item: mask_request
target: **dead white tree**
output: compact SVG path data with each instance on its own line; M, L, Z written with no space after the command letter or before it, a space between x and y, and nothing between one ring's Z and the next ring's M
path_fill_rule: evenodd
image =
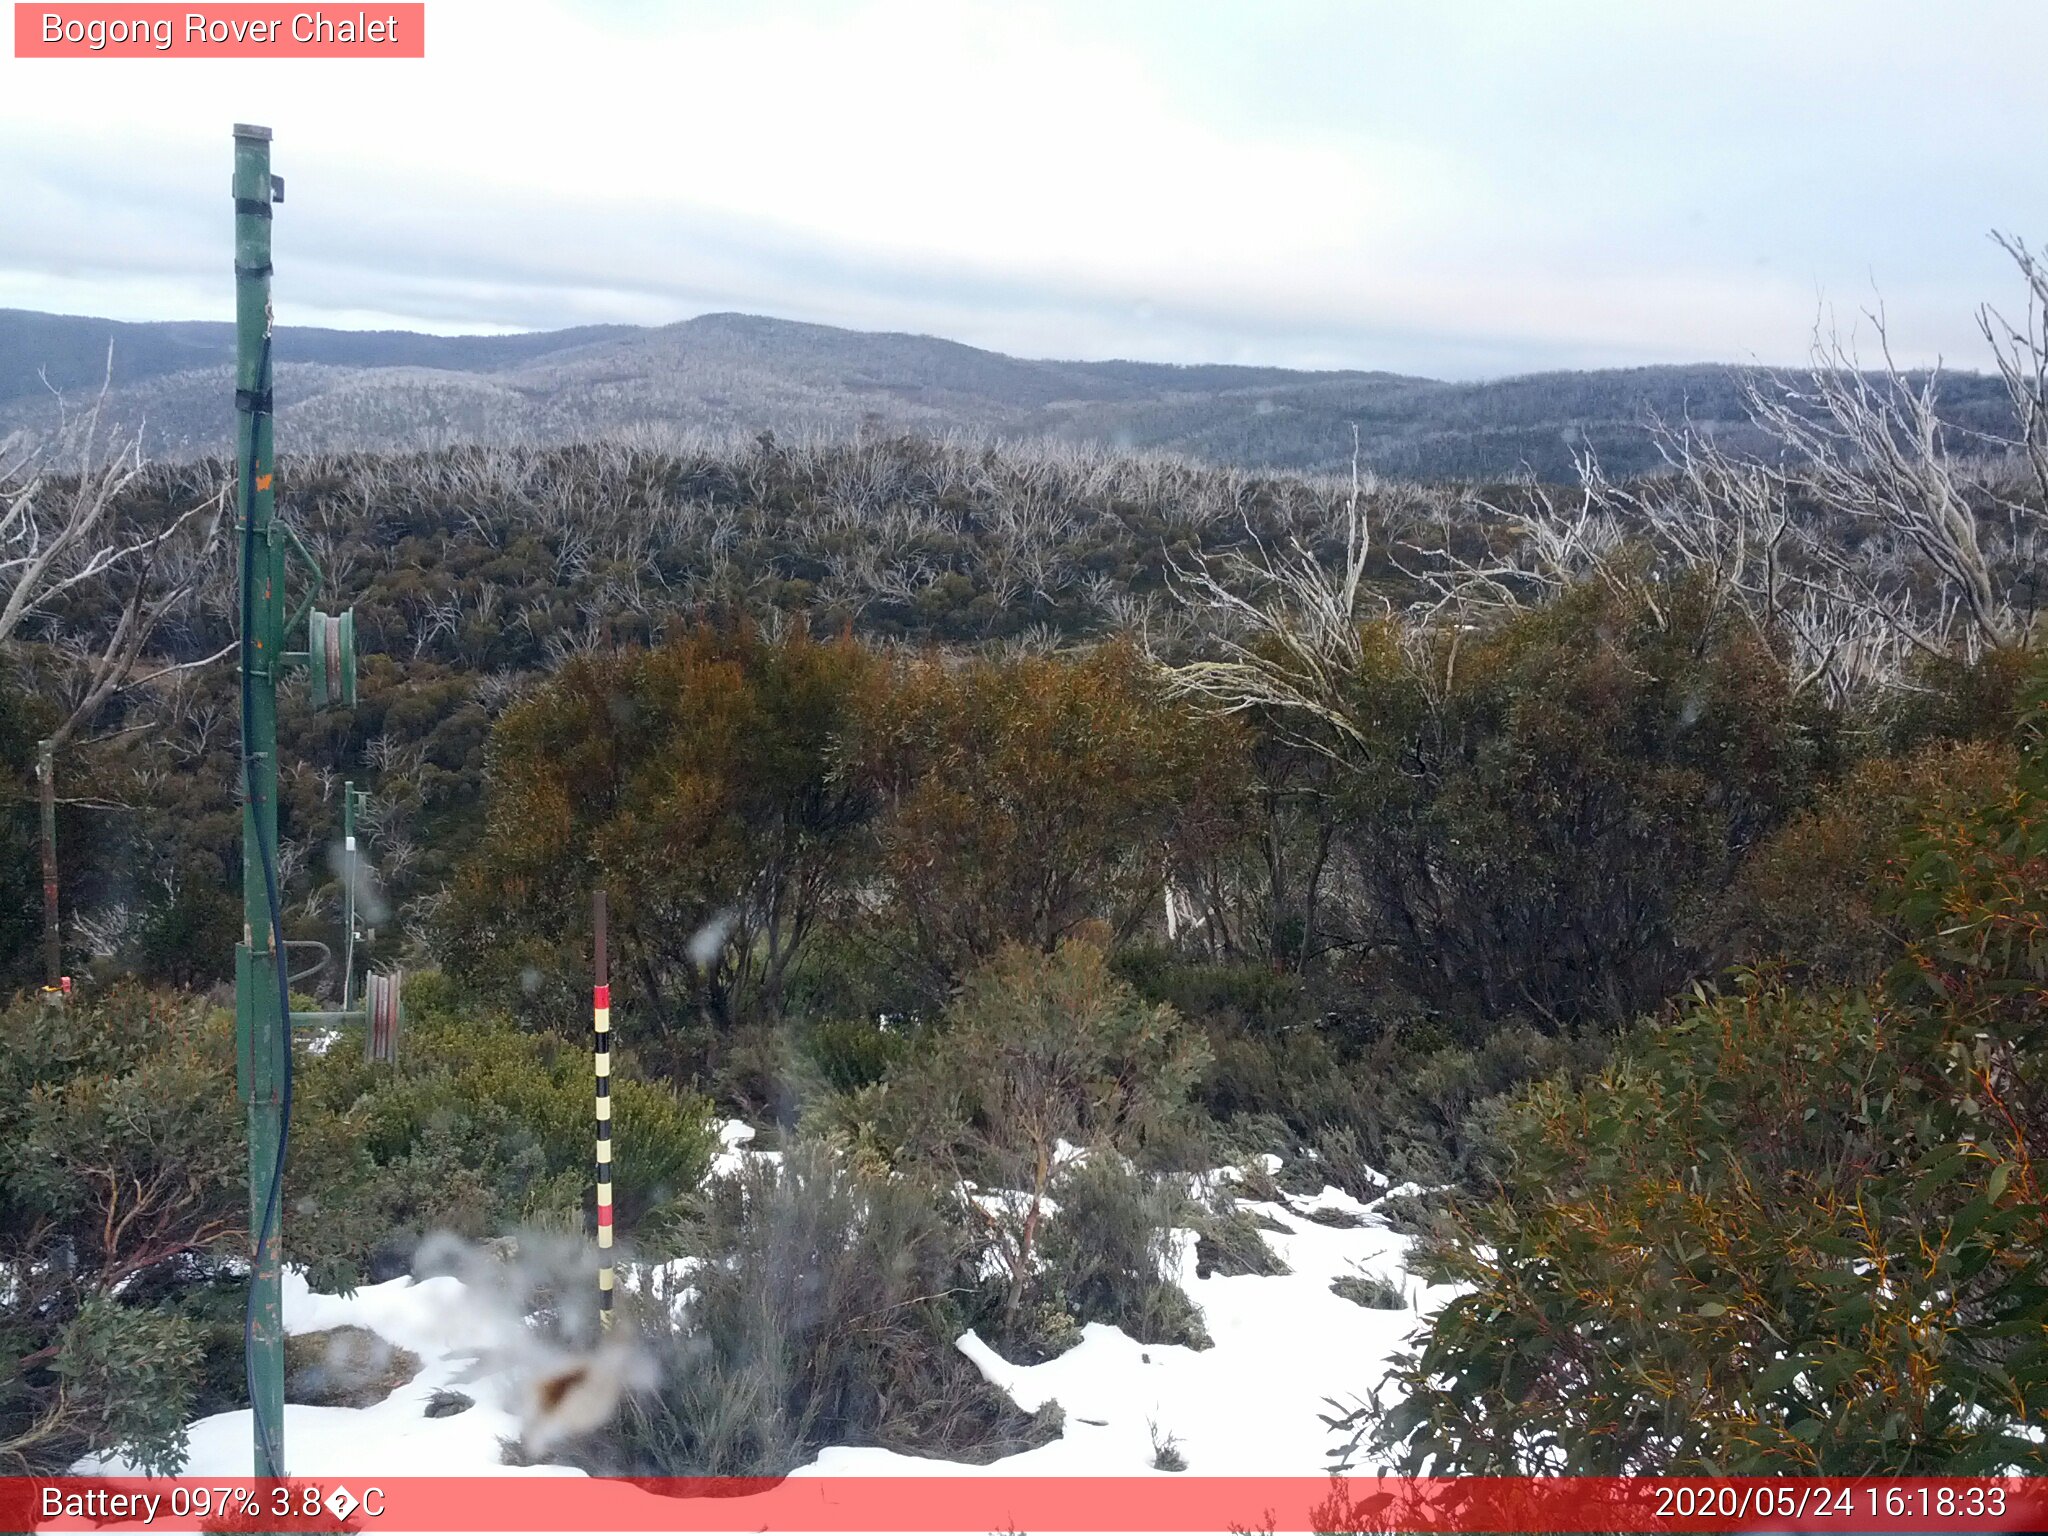
M2005 539L1993 544L1987 514L2004 513L2024 541L2038 535L2039 510L1999 500L1974 464L1978 456L1958 454L1940 407L1940 368L1929 369L1916 381L1895 365L1882 313L1870 316L1883 366L1866 370L1852 346L1835 336L1817 339L1814 368L1793 380L1766 374L1746 391L1752 416L1788 451L1790 476L1826 515L1904 555L1900 567L1917 566L1931 578L1935 606L1910 602L1911 570L1889 573L1847 552L1828 562L1845 601L1870 603L1915 644L1934 650L1958 646L1967 657L2012 646L2024 637L2032 620L2014 602L2008 562L2016 550ZM1821 554L1836 547L1817 539L1810 546Z
M76 468L61 482L51 473L42 450L22 436L0 444L0 649L21 647L34 640L66 663L65 712L48 742L60 749L121 690L204 664L232 652L232 644L206 657L159 666L137 675L148 646L166 620L184 609L209 574L209 558L230 487L225 481L159 526L138 526L123 508L122 497L144 473L140 432L104 444L101 431L106 385L83 420L61 435L77 442ZM54 628L53 614L80 591L117 594L111 623L96 633Z
M1964 658L2030 642L2036 630L2048 496L2048 258L2003 238L2026 283L2026 311L2015 321L1987 308L1979 313L2013 409L2010 434L1963 431L1944 416L1940 370L1909 374L1895 363L1881 313L1872 315L1880 366L1866 369L1849 343L1819 335L1810 369L1798 375L1758 374L1745 382L1749 415L1775 442L1775 453L1739 457L1708 429L1652 424L1664 461L1662 473L1617 484L1587 457L1570 492L1530 483L1495 502L1467 501L1454 521L1450 493L1376 486L1360 471L1357 439L1340 525L1319 538L1291 532L1277 548L1254 536L1249 550L1174 567L1173 590L1208 634L1205 658L1162 668L1170 689L1219 712L1268 711L1290 740L1340 760L1369 743L1350 694L1375 618L1383 616L1427 689L1448 687L1462 640L1586 582L1623 594L1656 624L1670 624L1678 585L1706 601L1708 621L1744 624L1781 659L1794 692L1814 690L1837 702L1913 686L1916 658ZM1393 563L1428 595L1396 616L1363 580L1376 533Z
M1348 496L1343 497L1338 528L1344 546L1341 561L1332 567L1297 533L1289 533L1283 547L1272 549L1245 523L1253 549L1170 566L1175 595L1205 614L1216 629L1215 656L1165 668L1168 690L1226 714L1272 709L1281 727L1313 750L1338 755L1342 743L1365 744L1360 725L1343 705L1344 683L1364 657L1364 625L1371 607L1390 617L1390 606L1367 593L1363 584L1372 543L1369 502L1379 488L1361 468L1356 428ZM1295 730L1296 720L1311 722L1323 729Z
M2009 461L2024 465L2023 491L2000 496L2013 565L2028 572L2026 616L2030 626L2037 613L2043 555L2043 511L2048 508L2048 260L2016 237L1994 234L1994 239L2014 262L2026 286L2022 319L2016 323L1988 304L1979 310L1979 326L1992 350L2013 414L2014 436L1999 445Z
M2048 271L2026 246L2001 239L2027 281L2027 311L2016 324L1988 307L1978 316L2004 381L2014 424L2010 435L1958 429L1943 413L1940 368L1912 374L1896 365L1882 312L1869 314L1880 364L1870 368L1839 335L1817 332L1811 367L1800 374L1759 373L1743 383L1747 413L1776 443L1768 458L1743 459L1691 424L1652 424L1665 472L1621 485L1589 458L1579 461L1580 487L1568 495L1526 486L1511 508L1483 503L1477 509L1512 541L1503 551L1474 556L1441 547L1416 551L1410 574L1433 594L1419 615L1425 624L1484 625L1587 579L1626 589L1661 624L1670 582L1682 576L1709 598L1710 614L1737 613L1784 662L1793 691L1817 690L1836 701L1912 686L1913 658L1975 657L2028 642L2038 618L2048 483Z
M161 664L138 676L151 641L168 618L186 608L203 580L228 487L194 501L166 523L149 527L131 521L122 497L142 474L141 432L104 441L101 432L112 369L111 347L102 388L82 420L71 421L59 395L60 426L52 441L76 445L76 468L64 479L50 471L47 451L22 435L0 444L0 653L32 654L45 672L55 672L59 722L38 746L46 985L56 997L61 968L55 807L56 755L121 692L215 660L217 656ZM112 621L97 628L67 627L62 611L87 596L99 596Z

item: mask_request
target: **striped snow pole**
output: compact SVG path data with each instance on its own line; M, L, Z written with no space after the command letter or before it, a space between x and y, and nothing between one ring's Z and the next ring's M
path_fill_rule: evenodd
M601 888L593 894L595 979L593 994L596 1132L595 1155L597 1245L599 1249L598 1289L601 1328L608 1331L613 1323L615 1276L612 1263L613 1225L610 1076L610 1026L605 893Z

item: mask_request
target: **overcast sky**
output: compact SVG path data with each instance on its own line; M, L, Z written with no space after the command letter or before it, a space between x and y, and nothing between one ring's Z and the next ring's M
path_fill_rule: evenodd
M2048 92L2041 84L2048 5L2029 0L1654 3L1583 0L1082 0L1063 5L967 0L648 0L578 4L429 0L425 61L0 60L0 305L143 319L230 317L230 123L268 123L290 199L278 212L276 307L281 322L454 331L550 328L599 321L663 323L727 308L863 328L929 332L1021 355L1379 368L1457 377L1667 360L1797 361L1824 306L1845 326L1881 298L1902 357L1979 363L1974 307L2017 296L1990 230L2048 240Z

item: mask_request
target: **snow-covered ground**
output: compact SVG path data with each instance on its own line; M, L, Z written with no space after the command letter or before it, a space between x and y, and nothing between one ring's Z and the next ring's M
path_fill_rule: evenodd
M958 1347L1027 1412L1055 1399L1064 1409L1063 1433L1050 1444L983 1466L937 1462L869 1448L829 1448L797 1475L904 1474L1126 1476L1152 1473L1156 1446L1171 1438L1190 1473L1208 1476L1313 1477L1327 1468L1331 1434L1318 1415L1379 1382L1389 1358L1451 1289L1428 1287L1404 1268L1411 1240L1390 1230L1375 1209L1329 1187L1290 1206L1243 1200L1240 1207L1288 1228L1263 1235L1291 1272L1280 1276L1197 1277L1192 1234L1182 1234L1179 1281L1203 1314L1213 1348L1141 1345L1116 1328L1091 1323L1078 1344L1050 1362L1012 1365L970 1332ZM310 1477L377 1475L582 1475L571 1467L504 1465L504 1443L519 1441L536 1349L517 1316L459 1278L395 1279L345 1297L313 1293L295 1272L284 1287L284 1326L295 1335L348 1326L364 1329L420 1358L419 1374L364 1409L287 1405L284 1436L291 1472ZM252 1425L246 1410L204 1418L191 1426L187 1476L239 1476L250 1470ZM1331 1292L1332 1281L1365 1273L1391 1282L1409 1301L1402 1310L1367 1309ZM754 1154L743 1147L752 1132L734 1123L718 1164L727 1171ZM462 1393L472 1405L443 1417L426 1417L428 1402L443 1390ZM1339 1227L1312 1220L1307 1213L1349 1214L1361 1224ZM80 1472L127 1471L119 1463L81 1463Z
M1427 1312L1455 1293L1449 1288L1426 1286L1403 1265L1412 1240L1389 1230L1374 1210L1333 1188L1293 1201L1294 1208L1243 1200L1240 1207L1291 1229L1262 1234L1291 1272L1282 1276L1196 1276L1193 1233L1182 1234L1180 1283L1201 1310L1214 1346L1208 1349L1138 1344L1114 1326L1086 1324L1081 1343L1042 1365L1013 1366L971 1333L959 1346L988 1378L1028 1412L1056 1399L1066 1414L1060 1439L988 1466L957 1468L967 1474L1140 1475L1152 1470L1156 1441L1173 1438L1189 1472L1207 1476L1316 1476L1329 1465L1328 1399L1346 1400L1379 1382L1387 1362ZM931 1462L869 1448L833 1448L803 1470L834 1475L932 1473ZM1364 1308L1330 1291L1331 1281L1364 1273L1391 1281L1411 1302L1403 1311ZM1346 1228L1311 1221L1301 1211L1356 1215L1365 1224Z

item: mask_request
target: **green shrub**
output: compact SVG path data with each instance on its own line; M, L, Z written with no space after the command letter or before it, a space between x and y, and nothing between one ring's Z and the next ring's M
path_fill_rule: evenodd
M786 1014L800 1020L876 1020L885 1016L910 1034L940 1010L930 1008L929 988L921 977L907 973L902 956L918 947L915 933L870 917L858 924L824 927L808 940L790 967L785 996Z
M847 1094L880 1082L911 1053L911 1037L900 1029L892 1029L864 1020L829 1018L810 1021L800 1032L797 1040L804 1060L830 1090Z
M1913 753L1933 742L2008 741L2024 707L2026 693L2039 668L2038 650L2020 646L1986 651L1971 660L1960 656L1920 658L1912 684L1889 698L1880 716L1881 743L1887 752L1901 756Z
M1197 1235L1197 1276L1278 1275L1290 1272L1262 1236L1258 1219L1239 1209L1228 1194L1220 1191L1207 1205L1192 1205L1186 1219Z
M1314 1022L1302 977L1263 963L1223 963L1188 961L1163 947L1135 946L1119 951L1112 965L1117 974L1132 984L1147 1001L1168 1004L1184 1017L1268 1034Z
M1758 978L1730 997L1707 997L1582 1091L1544 1085L1517 1105L1504 1131L1515 1158L1505 1199L1467 1209L1458 1239L1438 1250L1442 1276L1472 1287L1441 1312L1423 1348L1394 1374L1403 1399L1378 1427L1411 1467L1477 1473L1922 1472L1983 1473L2009 1463L2040 1467L2040 1447L2019 1438L2002 1404L2038 1415L2048 1404L2037 1323L2032 1344L1999 1337L2005 1323L2048 1301L2038 1279L2040 1212L2016 1209L1990 1148L1960 1141L1956 1106L1921 1086L1924 1035L1877 999L1852 993L1810 998Z
M1318 1128L1311 1140L1312 1170L1326 1183L1361 1201L1369 1202L1385 1194L1389 1186L1385 1177L1366 1156L1364 1135L1353 1125L1326 1125Z
M1063 656L908 658L891 668L890 686L863 694L846 744L847 781L870 788L879 807L874 825L875 870L865 892L882 928L915 940L899 951L899 970L926 978L936 999L1010 943L1045 952L1098 920L1126 930L1154 906L1174 860L1199 857L1237 837L1235 805L1247 773L1243 734L1235 721L1203 715L1167 695L1154 665L1129 640L1119 639Z
M870 1445L947 1459L985 1460L1041 1443L1057 1429L1050 1415L1026 1416L986 1381L955 1346L978 1290L974 1248L950 1196L906 1177L861 1175L827 1147L805 1141L789 1149L782 1163L751 1161L738 1177L717 1180L688 1229L689 1247L706 1261L690 1280L699 1293L679 1320L635 1313L662 1365L659 1385L629 1402L616 1429L581 1446L577 1457L594 1470L706 1476L778 1476L833 1444Z
M1170 1432L1162 1432L1156 1423L1148 1423L1148 1431L1153 1445L1153 1455L1151 1464L1155 1470L1169 1472L1185 1472L1188 1464L1181 1450L1178 1437Z
M186 1455L186 1426L203 1348L200 1332L190 1321L161 1311L131 1308L103 1293L88 1298L66 1328L54 1362L66 1414L77 1413L81 1418L65 1449L115 1449L148 1471L167 1472L181 1468ZM6 1447L11 1457L33 1460L33 1448L53 1449L47 1440L36 1446L40 1423Z
M1330 1288L1334 1293L1362 1307L1378 1310L1404 1310L1407 1304L1399 1286L1385 1276L1367 1273L1340 1277L1332 1282Z
M1113 975L1098 936L1063 941L1051 954L1009 946L965 981L928 1046L891 1077L851 1098L838 1115L882 1160L921 1168L946 1187L968 1184L1007 1194L970 1210L1009 1275L1002 1332L1013 1332L1033 1279L1048 1194L1062 1164L1062 1146L1137 1155L1171 1135L1188 1114L1188 1092L1205 1065L1204 1042L1167 1007L1146 1005L1131 986Z
M701 1087L722 1109L757 1126L794 1124L813 1085L787 1025L777 1024L743 1024L719 1041L710 1066L697 1077Z
M156 1470L171 1470L182 1461L186 1419L202 1369L207 1331L174 1304L177 1290L246 1243L245 1131L233 1088L232 1020L198 1000L124 984L59 1009L25 996L0 1009L0 1360L0 1468L25 1474L60 1471L88 1452L120 1453Z
M351 1284L380 1245L412 1241L434 1229L479 1239L529 1225L581 1231L594 1139L591 1059L587 1044L520 1030L503 1017L454 1010L425 988L411 1007L396 1069L371 1067L345 1045L301 1065L294 1133L293 1196L287 1241L294 1260L308 1264L317 1284ZM617 1052L612 1083L614 1202L621 1234L672 1219L676 1205L700 1184L717 1144L708 1101L635 1076L627 1053Z
M1801 806L1839 754L1840 718L1798 692L1768 645L1697 577L1660 581L1626 578L1570 585L1550 600L1475 632L1450 631L1420 658L1383 632L1362 648L1356 668L1331 686L1354 741L1358 770L1345 777L1336 853L1355 882L1365 944L1405 991L1446 1012L1499 1022L1533 1018L1547 1027L1618 1026L1657 1006L1712 963L1710 925L1702 921L1749 849Z
M1455 1205L1456 1195L1441 1191L1422 1194L1396 1193L1386 1197L1376 1205L1376 1213L1384 1219L1389 1230L1411 1237L1433 1237L1443 1234Z
M1433 1252L1444 1276L1467 1284L1389 1381L1401 1399L1384 1417L1355 1416L1353 1427L1408 1469L1439 1472L1977 1474L2048 1471L2035 1427L2048 1415L2048 1211L2040 1178L2048 1139L2048 664L2035 663L2010 776L1963 809L1942 803L1887 856L1898 882L1878 913L1896 941L1884 980L1868 987L1797 989L1778 974L1746 974L1728 994L1699 991L1676 1019L1646 1032L1594 1083L1539 1085L1501 1116L1504 1179L1498 1198L1470 1206Z
M39 904L22 898L40 887L40 848L38 787L36 779L37 740L57 723L54 702L38 697L18 680L12 657L0 657L0 887L11 894L0 906L0 996L40 982L43 976L38 940L42 916Z
M1189 1215L1187 1198L1162 1180L1149 1178L1114 1155L1105 1154L1066 1167L1050 1187L1058 1211L1046 1225L1042 1241L1043 1271L1032 1278L1033 1290L1059 1298L1065 1311L1080 1321L1115 1325L1139 1342L1207 1348L1211 1342L1198 1309L1170 1274L1177 1252L1173 1232Z
M1224 1156L1231 1161L1265 1151L1288 1157L1286 1179L1305 1183L1310 1194L1328 1182L1363 1200L1384 1192L1384 1178L1432 1184L1481 1174L1488 1155L1487 1126L1494 1102L1514 1089L1558 1072L1584 1073L1598 1065L1608 1046L1603 1036L1577 1032L1547 1034L1523 1025L1473 1027L1471 1042L1425 1036L1417 1043L1395 1032L1355 1045L1314 1030L1262 1037L1224 1026L1209 1030L1210 1065L1196 1091L1196 1101L1225 1125Z
M201 1353L187 1414L188 1421L248 1406L244 1329L248 1296L246 1274L187 1265L158 1272L123 1292L122 1300L130 1305L147 1304L163 1309L188 1323L200 1341Z
M1903 843L1919 826L1982 802L2011 779L2017 762L2013 748L2004 742L1937 742L1904 759L1877 758L1860 765L1813 807L1780 830L1751 857L1728 897L1726 919L1732 952L1749 965L1782 962L1817 980L1863 984L1874 980L1896 956L1899 943L1882 910L1889 888L1898 882Z
M659 645L575 656L500 718L491 732L488 832L456 872L440 922L451 964L478 989L520 1011L563 1005L576 997L588 941L588 891L597 884L609 890L620 1006L634 1010L650 1057L678 1076L715 1069L735 1030L779 1017L786 978L848 868L870 807L868 790L837 761L859 699L879 685L879 661L849 637L817 644L800 621L772 641L745 622L679 628ZM521 981L530 968L543 979L532 996Z
M1297 1154L1300 1146L1296 1133L1286 1120L1271 1111L1262 1110L1235 1114L1225 1121L1211 1123L1210 1143L1217 1167L1248 1165L1267 1153L1285 1157Z

